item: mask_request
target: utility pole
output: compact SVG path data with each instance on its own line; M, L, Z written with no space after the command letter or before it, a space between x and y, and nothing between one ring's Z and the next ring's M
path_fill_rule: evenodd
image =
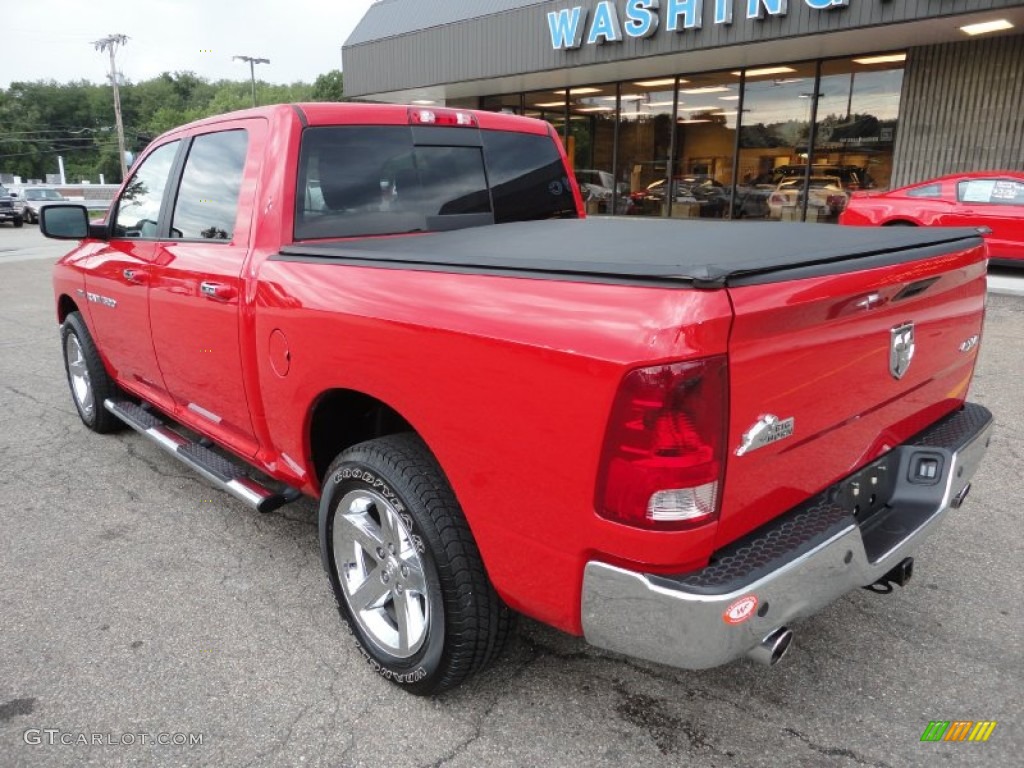
M116 68L115 57L117 47L125 45L129 38L122 34L113 34L92 43L97 51L109 51L110 59L110 78L113 89L116 125L120 163L122 174L122 181L127 177L127 165L125 157L125 144L119 90L119 75Z
M252 91L252 97L253 107L257 107L256 88L256 83L254 70L255 64L269 64L270 60L265 58L261 58L241 55L233 56L233 60L241 60L249 63L250 67Z

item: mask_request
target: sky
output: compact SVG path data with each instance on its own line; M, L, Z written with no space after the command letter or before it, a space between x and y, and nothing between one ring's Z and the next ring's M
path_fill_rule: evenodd
M312 82L321 73L342 68L340 48L374 0L33 0L25 4L3 0L5 6L18 7L18 13L5 13L0 28L0 88L7 88L14 81L54 80L62 82L85 79L97 83L106 82L110 55L96 51L91 43L112 34L124 34L130 38L117 55L118 68L127 80L136 82L156 76L165 71L190 71L209 80L249 78L249 66L231 56L244 55L270 59L270 64L257 65L257 78L271 83Z

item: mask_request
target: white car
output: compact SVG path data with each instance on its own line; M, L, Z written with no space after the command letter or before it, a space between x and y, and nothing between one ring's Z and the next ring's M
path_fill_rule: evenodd
M575 172L576 179L585 200L611 200L615 183L614 177L610 172L597 170L581 169Z
M839 178L832 176L811 176L808 185L808 206L824 210L829 215L837 215L845 208L849 195L843 188ZM797 206L801 204L805 178L796 176L783 179L768 197L769 219L783 219L783 208L789 206Z
M603 213L611 212L609 210L615 186L614 176L608 171L585 169L577 169L574 174L585 202L595 201L602 204ZM618 199L617 206L619 214L629 213L632 206L628 184L621 182L618 185Z

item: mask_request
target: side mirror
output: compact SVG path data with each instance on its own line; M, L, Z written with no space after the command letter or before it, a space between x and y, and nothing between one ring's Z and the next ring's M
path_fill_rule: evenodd
M40 230L44 236L55 239L72 240L80 240L89 237L89 215L85 206L61 204L43 207L40 211Z

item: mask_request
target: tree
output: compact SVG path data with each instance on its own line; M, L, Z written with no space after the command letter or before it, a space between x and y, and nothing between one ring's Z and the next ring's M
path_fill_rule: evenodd
M25 178L41 178L58 170L57 156L63 157L68 179L97 181L101 172L109 183L121 181L110 87L83 81L61 84L51 81L13 82L7 90L0 88L0 171ZM126 82L120 89L126 136L126 149L137 156L154 138L168 130L194 120L251 106L249 81L209 81L191 72L165 72L154 78L136 83ZM298 82L286 85L258 84L262 104L344 99L342 73L334 70L318 77L314 84Z
M319 75L314 82L313 87L312 99L315 101L344 101L343 73L339 70L331 70L329 72Z

